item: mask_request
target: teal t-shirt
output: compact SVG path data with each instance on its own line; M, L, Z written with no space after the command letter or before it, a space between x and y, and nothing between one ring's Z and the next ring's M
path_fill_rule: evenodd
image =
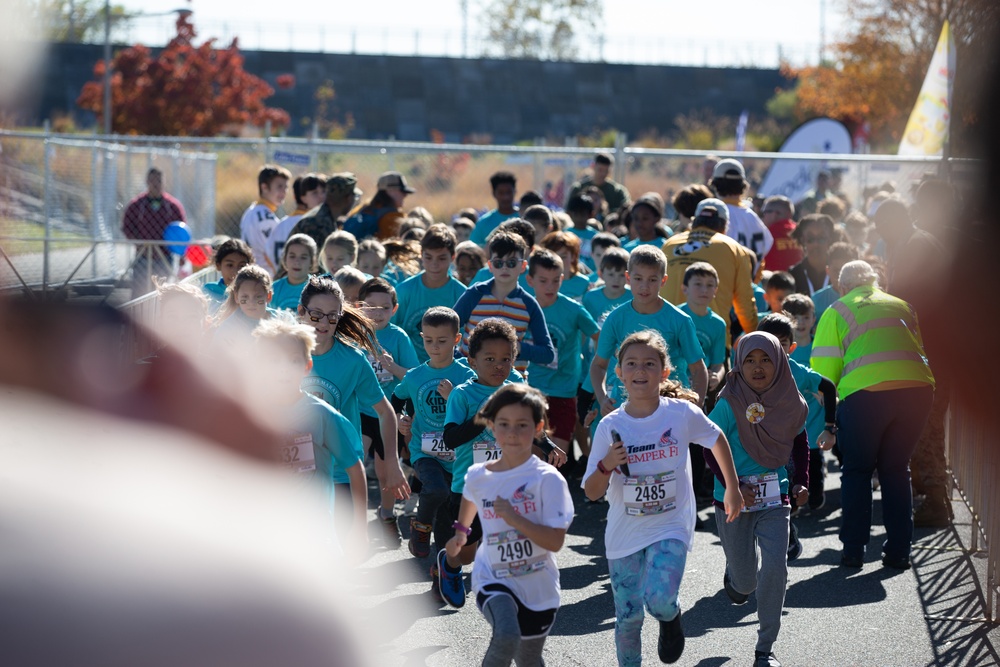
M582 304L595 321L599 328L603 327L608 315L617 307L630 301L632 297L630 289L627 285L624 292L620 297L612 299L605 295L603 288L590 290L584 295ZM590 380L589 371L590 364L596 351L596 343L591 340L586 347L582 372L581 384L583 389L589 392L593 392L593 386Z
M558 294L555 302L550 306L542 309L547 327L556 352L555 360L550 364L529 363L528 374L529 384L548 396L560 398L575 398L581 373L582 360L581 341L589 338L598 332L598 326L584 307L569 297Z
M413 345L406 333L399 327L390 322L386 327L376 332L377 341L383 350L387 351L396 363L405 368L411 369L419 365ZM383 393L387 398L391 397L396 387L400 381L366 350L365 356L375 373ZM372 418L378 416L370 406L361 405L361 413Z
M694 324L698 338L704 353L707 366L720 365L725 364L726 344L726 322L709 308L705 316L700 316L694 313L687 303L680 305L681 310L690 316Z
M428 355L424 349L420 332L422 315L431 307L440 306L452 308L465 291L467 287L454 277L449 277L448 281L441 287L433 289L427 287L422 283L423 272L401 282L395 287L399 306L391 321L402 329L411 340L419 362L428 361Z
M623 242L622 247L624 249L630 253L641 245L649 245L661 249L666 239L658 236L648 241L642 241L638 238Z
M805 429L808 436L810 449L818 449L818 438L826 427L824 407L817 396L822 376L811 368L793 359L789 359L790 366L793 378L800 393L805 400L808 407L808 414Z
M276 309L296 310L300 302L301 294L308 281L308 279L297 285L290 284L287 277L284 277L273 282L273 297L271 302L271 306Z
M364 456L360 443L360 406L373 406L384 399L384 395L373 370L364 354L357 349L343 342L335 341L331 349L323 355L313 355L313 367L308 375L304 378L301 385L302 390L325 401L343 414L358 433L358 456ZM334 467L334 483L347 483L348 479L344 470Z
M476 223L470 237L470 240L480 246L485 248L488 235L498 227L499 225L507 220L518 217L519 213L516 210L509 214L502 214L496 209L492 209L480 217Z
M766 468L752 459L744 449L740 440L735 417L727 399L719 400L709 416L710 420L720 427L729 442L736 470L738 476L759 475L777 471L781 494L787 495L789 486L788 474L785 465L775 470ZM714 499L723 503L725 491L721 481L715 478Z
M811 342L807 344L798 344L791 354L790 359L798 362L798 363L808 367L810 366L810 360L813 344Z
M649 329L658 332L665 340L673 370L670 377L690 388L688 365L703 361L703 352L693 323L690 317L679 309L661 298L661 307L656 313L642 314L636 311L632 302L622 305L610 313L601 329L596 355L609 361L605 382L608 395L620 405L624 402L624 390L615 372L617 351L620 344L632 333Z
M558 292L578 302L582 301L582 297L591 289L592 285L589 275L577 273L569 279L564 279Z
M426 433L443 433L446 420L447 401L440 394L437 389L441 380L446 379L450 381L453 387L457 387L474 378L476 374L470 368L456 360L445 368L437 369L425 363L411 369L395 388L395 395L398 399L411 400L414 406L411 438L408 444L411 463L421 458L435 458L447 472L453 472L453 461L431 456L422 450L422 436Z
M303 393L302 397L290 409L289 427L288 435L292 438L307 434L311 437L316 465L313 477L327 486L333 482L334 469L346 470L362 460L359 454L362 448L360 436L347 419L341 413L324 401L311 395Z
M499 387L489 386L481 384L475 379L471 379L453 389L447 401L445 424L462 424L472 418L486 401ZM490 429L486 428L479 436L455 449L455 458L452 468L452 492L461 494L464 490L465 476L474 461L473 445L477 443L486 443L495 444L495 437ZM503 384L511 384L508 380Z
M202 286L203 291L209 299L209 314L214 315L225 301L227 296L226 292L227 287L221 277L216 283L207 283Z
M573 234L579 238L581 243L580 256L580 260L593 272L591 275L596 274L597 268L593 260L592 254L591 241L598 231L589 227L578 229L574 225L562 230Z
M764 311L765 315L769 310L769 306L765 298L765 292L761 286L755 283L753 286L753 293L756 307L759 313Z
M827 285L813 293L811 297L815 307L815 319L818 322L824 311L842 297L832 286Z

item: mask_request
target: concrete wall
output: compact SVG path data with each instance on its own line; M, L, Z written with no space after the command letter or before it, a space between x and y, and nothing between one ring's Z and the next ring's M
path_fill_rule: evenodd
M337 95L330 108L342 118L351 113L356 124L352 137L373 139L428 140L432 129L442 132L448 141L460 141L471 135L488 135L493 142L506 143L538 137L559 137L615 128L633 137L649 131L670 133L677 115L709 109L718 115L737 116L743 109L762 115L765 103L784 81L777 70L704 68L533 61L244 51L246 69L268 81L277 91L268 104L286 109L293 118L289 134L304 135L310 130L305 120L315 113L314 89L325 81L333 81ZM31 118L39 122L55 112L72 110L83 124L93 123L93 116L75 109L75 100L101 54L100 45L57 44L51 49L47 73ZM287 90L276 89L277 76L289 73L295 75L295 86Z

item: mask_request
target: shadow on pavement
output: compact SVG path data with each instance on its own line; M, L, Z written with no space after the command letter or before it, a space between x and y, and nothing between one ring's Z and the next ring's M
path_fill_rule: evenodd
M1000 638L1000 626L986 622L984 614L986 601L983 582L987 581L985 553L970 551L972 525L970 513L961 502L953 502L956 519L951 527L935 531L918 529L912 554L912 561L917 584L917 591L923 606L935 659L929 665L946 667L1000 665L1000 658L996 646Z

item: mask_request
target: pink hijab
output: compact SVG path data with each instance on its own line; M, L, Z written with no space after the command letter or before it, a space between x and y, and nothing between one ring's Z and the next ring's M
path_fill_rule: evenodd
M734 414L741 444L752 459L766 468L775 469L788 464L795 437L804 429L808 408L795 384L787 358L777 338L766 332L752 332L740 338L737 345L737 366L727 374L726 383L719 396L728 402ZM744 360L754 350L764 350L774 364L775 372L771 385L759 394L749 386L742 374Z

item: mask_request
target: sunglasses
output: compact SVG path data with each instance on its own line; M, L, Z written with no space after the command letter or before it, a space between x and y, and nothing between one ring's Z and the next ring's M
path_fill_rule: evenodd
M327 313L317 310L307 310L306 313L308 317L312 322L317 323L325 318L329 324L337 324L343 313Z
M492 267L496 269L500 269L505 266L510 269L513 269L520 265L523 260L521 259L509 259L505 260L497 258L489 260Z

